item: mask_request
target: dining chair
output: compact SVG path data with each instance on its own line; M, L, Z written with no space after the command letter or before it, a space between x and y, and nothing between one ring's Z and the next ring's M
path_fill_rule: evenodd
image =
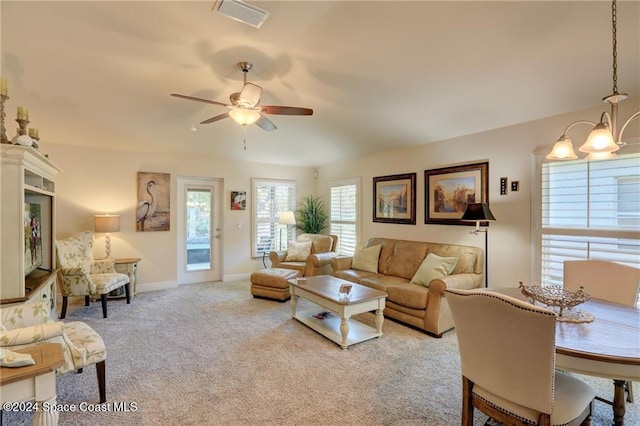
M555 370L555 314L550 310L504 295L484 290L469 290L447 289L445 295L453 317L459 348L462 379L462 426L474 425L474 407L499 423L510 424L560 425L573 424L590 425L595 390L582 380Z
M572 289L582 288L593 298L601 299L634 307L638 307L638 294L640 290L640 269L610 261L594 260L577 260L573 261L564 261L564 267L563 284L565 288ZM633 403L633 389L631 381L627 381L625 387L628 402ZM611 403L610 401L598 398L604 402Z

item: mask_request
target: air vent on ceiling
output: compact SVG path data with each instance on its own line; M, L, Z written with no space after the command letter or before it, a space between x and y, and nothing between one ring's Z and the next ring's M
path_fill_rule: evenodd
M212 10L216 12L220 13L233 19L250 25L259 29L269 16L269 12L240 0L219 0L215 2Z

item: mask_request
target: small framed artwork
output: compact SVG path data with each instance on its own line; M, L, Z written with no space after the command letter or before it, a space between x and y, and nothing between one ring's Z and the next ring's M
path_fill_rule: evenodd
M230 191L230 210L246 210L246 191Z
M137 200L138 198L136 213L136 231L141 232L166 231L170 230L170 173L148 172L137 172Z
M405 224L416 224L416 207L415 203L416 193L416 173L403 174L378 177L373 177L373 222Z
M460 220L466 209L468 203L488 202L488 162L469 164L428 170L424 170L425 180L425 224L475 225L474 222Z

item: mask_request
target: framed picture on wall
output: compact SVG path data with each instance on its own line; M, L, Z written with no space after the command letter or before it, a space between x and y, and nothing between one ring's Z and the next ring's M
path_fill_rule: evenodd
M377 177L373 177L373 222L405 224L416 224L416 188L415 184L416 178L416 173L403 174Z
M230 191L230 210L246 210L246 191Z
M460 220L466 209L468 203L483 202L488 202L488 162L477 163L434 169L424 171L425 181L425 224L465 225L475 225L474 222Z
M136 231L141 232L166 231L170 230L170 173L146 172L137 172L137 195L138 199L136 213Z

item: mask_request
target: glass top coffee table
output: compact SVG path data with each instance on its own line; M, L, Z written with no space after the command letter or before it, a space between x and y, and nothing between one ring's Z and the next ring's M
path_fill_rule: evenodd
M291 316L339 345L344 349L351 345L367 340L382 336L382 327L384 319L383 313L387 293L331 276L323 275L298 279L289 280L291 297ZM375 328L352 319L350 316L375 310ZM303 312L297 312L298 296L320 306ZM340 293L340 287L345 284L351 285L351 290L348 297Z

